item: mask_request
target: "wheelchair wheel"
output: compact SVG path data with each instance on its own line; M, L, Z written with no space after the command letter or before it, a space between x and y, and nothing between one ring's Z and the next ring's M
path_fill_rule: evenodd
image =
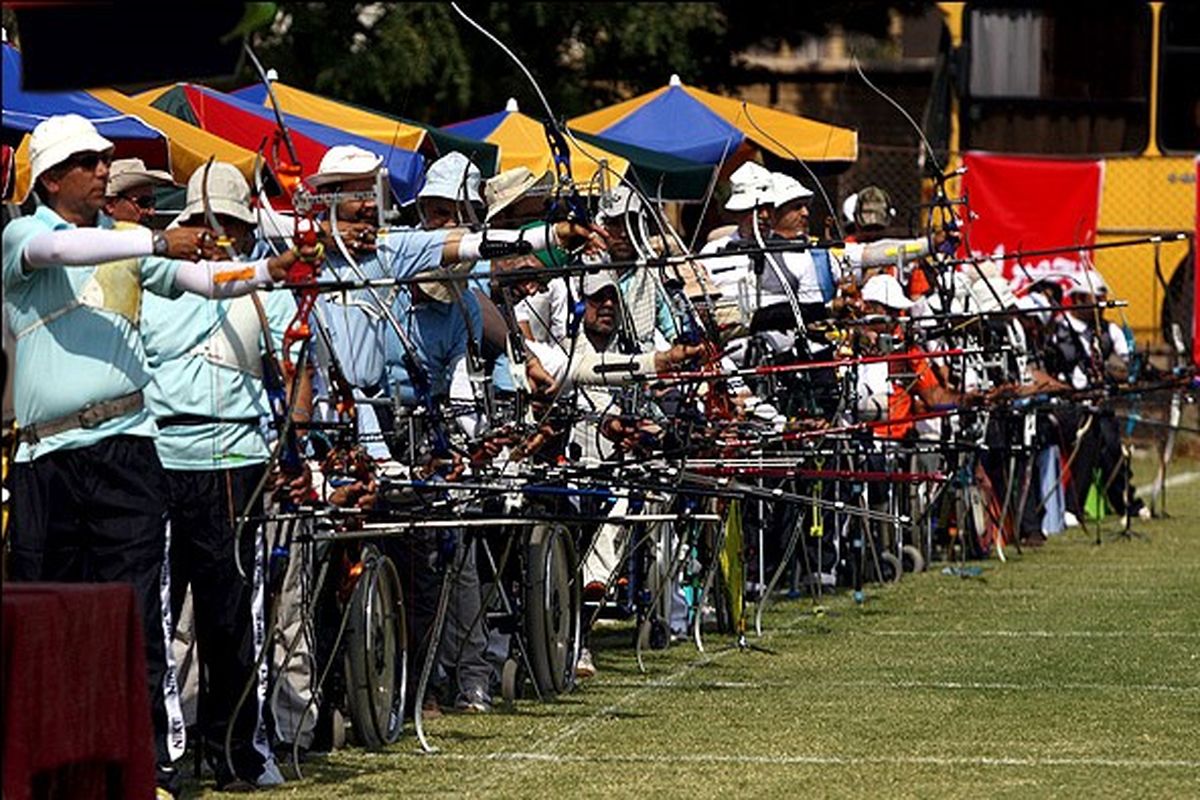
M349 601L351 606L345 641L345 666L348 710L358 742L367 749L379 749L396 741L403 727L404 699L407 687L407 636L405 606L400 582L395 567L390 559L372 550L364 554L364 567Z
M902 556L901 561L904 573L916 573L924 571L926 564L924 557L920 549L913 545L904 545L902 549Z
M564 526L555 524L538 524L532 529L528 542L525 563L524 625L533 677L543 697L552 697L564 692L573 684L574 665L577 657L581 609L581 598L574 547L569 531Z

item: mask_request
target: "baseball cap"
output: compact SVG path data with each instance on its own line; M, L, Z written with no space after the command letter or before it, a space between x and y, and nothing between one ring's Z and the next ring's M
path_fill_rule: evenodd
M92 122L77 114L66 114L49 117L38 124L31 133L29 146L31 170L31 185L36 187L38 178L47 170L65 161L75 154L85 152L108 152L114 148L113 143L99 134Z
M600 206L596 214L597 221L615 220L626 214L637 214L641 211L642 205L641 198L628 187L622 184L615 187L609 194L601 196Z
M586 274L583 279L582 286L582 292L585 297L590 297L597 294L606 288L610 287L617 288L618 285L610 270L603 270L593 274Z
M382 158L378 155L355 145L338 145L330 148L322 158L317 173L308 177L307 183L314 188L328 184L373 177L382 164Z

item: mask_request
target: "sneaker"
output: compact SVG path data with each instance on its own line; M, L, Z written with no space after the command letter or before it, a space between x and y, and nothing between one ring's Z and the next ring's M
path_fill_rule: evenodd
M1147 520L1151 519L1153 515L1151 510L1147 505L1143 505L1138 509L1137 514L1138 518L1143 520Z
M262 773L258 777L256 782L258 787L273 787L283 785L285 780L274 758L270 758L264 766Z
M482 714L491 712L491 699L483 689L474 687L461 694L455 704L456 709L463 712L473 714Z
M599 603L604 600L607 590L605 583L598 581L591 581L584 586L583 595L583 601L591 603Z
M1079 520L1071 511L1064 511L1064 524L1065 528L1079 527Z
M575 676L577 680L585 680L594 677L597 671L589 649L583 647L575 666Z

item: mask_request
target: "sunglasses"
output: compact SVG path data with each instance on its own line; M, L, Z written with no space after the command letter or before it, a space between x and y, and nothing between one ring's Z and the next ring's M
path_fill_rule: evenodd
M121 198L126 200L142 209L150 209L156 207L156 200L155 195L149 195L134 196L126 195L120 195Z
M85 152L73 155L67 162L68 167L79 167L89 171L94 171L99 163L103 162L107 167L113 160L111 152Z

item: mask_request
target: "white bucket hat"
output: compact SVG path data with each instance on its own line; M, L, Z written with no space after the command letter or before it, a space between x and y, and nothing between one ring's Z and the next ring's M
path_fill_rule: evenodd
M65 161L76 153L89 152L110 152L114 147L113 143L99 134L91 122L78 114L67 114L49 117L38 124L33 130L30 137L31 186L36 186L38 178L47 170Z
M196 169L188 180L186 204L176 221L177 224L186 222L198 215L205 216L205 208L203 186L207 170L208 195L209 206L214 214L227 215L252 225L258 221L250 205L250 187L241 172L231 164L223 162L213 162L210 169L205 164Z
M808 200L812 198L814 193L794 178L783 173L776 172L771 174L772 180L772 195L771 200L776 208L797 200Z
M479 168L460 152L452 152L434 161L427 170L424 184L417 195L418 199L430 197L447 199L458 202L465 200L474 203L483 203L480 193L481 175Z
M376 154L355 145L339 145L329 149L322 158L317 173L308 177L307 183L314 188L328 184L373 177L382 165L382 158Z
M750 210L760 204L767 204L772 201L773 189L772 173L755 162L750 161L743 164L730 175L731 194L725 205L725 210L737 212Z
M888 308L902 310L911 308L914 303L906 295L899 281L890 274L882 273L871 277L862 287L861 295L863 300L875 302Z
M170 186L175 185L173 177L170 173L159 170L149 170L141 158L117 159L111 163L109 171L109 178L105 194L110 197L114 197L128 190L141 186Z

